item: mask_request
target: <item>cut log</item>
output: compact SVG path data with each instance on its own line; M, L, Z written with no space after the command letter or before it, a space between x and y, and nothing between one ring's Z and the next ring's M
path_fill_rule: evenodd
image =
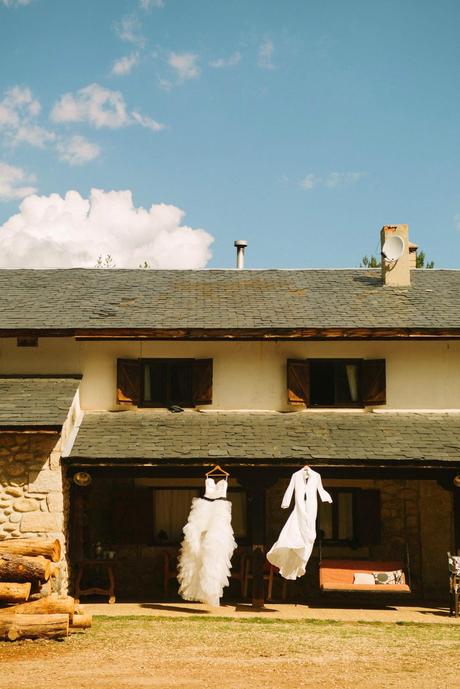
M0 554L5 553L28 556L43 556L55 562L59 561L61 557L61 544L59 539L48 540L40 539L20 539L10 538L12 539L0 540Z
M25 614L69 614L71 624L73 619L75 606L75 602L73 598L69 596L65 597L59 597L55 594L47 597L36 600L14 605L0 611L0 615L16 613Z
M6 553L0 553L0 581L9 582L23 582L32 580L47 581L50 575L50 561L44 557L28 557Z
M75 614L71 622L70 627L70 632L74 629L83 629L88 628L92 626L92 614Z
M27 601L29 597L31 588L31 582L21 583L6 583L0 582L0 602L17 603Z
M31 615L19 614L3 615L0 616L0 639L15 641L14 640L29 638L31 639L40 638L61 638L68 635L69 627L69 616L65 614L41 614Z
M51 563L50 572L50 577L55 577L59 576L60 572L60 564L58 563Z

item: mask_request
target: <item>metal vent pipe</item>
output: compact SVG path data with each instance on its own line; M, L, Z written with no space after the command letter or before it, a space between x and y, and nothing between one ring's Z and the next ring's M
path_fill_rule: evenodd
M237 249L237 254L236 267L240 270L244 268L244 251L248 244L246 240L235 240L234 245Z

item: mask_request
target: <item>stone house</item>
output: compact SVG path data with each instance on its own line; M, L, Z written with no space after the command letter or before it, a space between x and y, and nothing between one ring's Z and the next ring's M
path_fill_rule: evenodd
M0 270L0 538L60 536L66 548L57 587L72 590L77 565L98 555L115 558L118 596L151 598L164 592L164 554L177 548L193 495L201 494L204 472L217 463L229 470L234 529L241 549L272 545L287 515L279 507L290 473L308 463L320 472L335 501L319 510L322 555L337 558L401 559L409 555L413 592L419 599L447 596L446 552L460 547L460 270L417 270L412 267L406 225L383 229L382 242L391 231L404 239L404 252L399 260L380 269L316 270ZM287 595L304 599L318 595L317 547L305 578L290 587Z

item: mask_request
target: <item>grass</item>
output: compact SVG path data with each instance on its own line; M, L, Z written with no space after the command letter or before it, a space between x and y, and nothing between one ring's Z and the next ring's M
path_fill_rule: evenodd
M450 624L327 621L323 620L281 620L262 617L242 618L197 615L177 617L135 616L95 616L91 630L73 635L61 644L49 641L22 642L0 646L0 663L6 683L1 689L29 689L32 678L36 689L43 686L35 681L38 676L53 677L53 689L70 686L86 689L137 689L144 686L177 689L215 687L221 689L294 689L301 688L373 689L384 687L399 689L440 689L446 686L456 686L460 639L458 626ZM49 686L44 680L43 689Z

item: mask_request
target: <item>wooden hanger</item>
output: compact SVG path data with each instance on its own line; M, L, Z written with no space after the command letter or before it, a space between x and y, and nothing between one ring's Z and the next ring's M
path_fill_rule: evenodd
M223 469L220 465L215 465L212 469L205 474L207 478L211 476L223 476L227 479L230 474Z

